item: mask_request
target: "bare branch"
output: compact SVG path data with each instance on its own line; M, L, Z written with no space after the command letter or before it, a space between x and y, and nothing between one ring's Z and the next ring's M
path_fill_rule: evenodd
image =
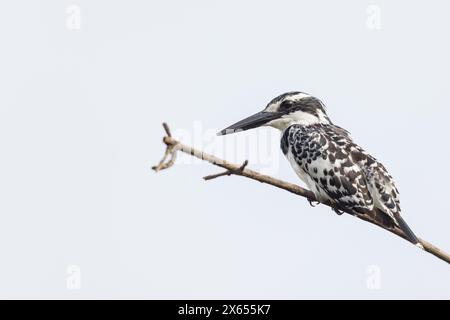
M156 172L170 168L174 163L176 159L176 152L180 151L225 169L225 172L204 177L205 180L211 180L223 176L238 175L285 190L297 195L305 198L310 202L317 202L317 200L312 192L294 184L277 179L260 173L247 168L248 160L241 165L231 163L183 144L172 137L168 126L164 123L163 125L167 136L164 137L163 141L166 145L166 150L163 158L157 166L152 167ZM384 229L406 240L408 239L403 232L396 226L387 227L385 215L380 210L376 210L366 214L362 214L351 211L343 211L346 213ZM419 239L425 251L450 264L450 255L423 239ZM342 211L342 208L336 208L331 202L326 202L321 204L323 204L332 208L332 209ZM166 160L170 156L169 162Z

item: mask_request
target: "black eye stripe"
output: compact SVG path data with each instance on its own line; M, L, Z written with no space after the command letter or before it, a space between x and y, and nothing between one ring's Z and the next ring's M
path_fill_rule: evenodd
M279 111L284 112L289 112L289 113L297 111L301 111L313 114L317 116L319 110L326 114L325 108L321 102L317 98L311 97L307 97L299 100L286 100L282 101L279 107Z
M279 110L282 111L286 111L290 109L293 105L292 101L288 100L283 101L280 105Z

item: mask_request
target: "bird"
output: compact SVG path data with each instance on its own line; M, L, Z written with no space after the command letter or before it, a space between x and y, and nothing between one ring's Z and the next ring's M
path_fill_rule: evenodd
M332 203L333 209L336 213L341 214L345 211L360 214L367 214L376 210L381 212L384 226L391 229L395 226L402 230L408 241L423 249L421 242L401 216L399 193L394 180L383 164L357 144L353 140L349 132L341 127L336 125L330 120L323 102L317 98L304 92L294 91L282 94L271 100L263 110L234 124L219 132L218 135L225 135L255 128L267 126L275 128L281 131L281 149L298 176L315 196L317 203Z

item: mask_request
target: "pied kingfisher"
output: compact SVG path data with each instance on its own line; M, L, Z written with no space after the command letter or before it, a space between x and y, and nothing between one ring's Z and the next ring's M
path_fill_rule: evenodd
M222 135L263 126L270 126L278 129L282 132L281 149L300 178L315 195L318 202L330 201L336 207L335 211L339 213L346 210L364 214L375 209L383 211L388 228L395 225L403 231L410 242L422 248L418 239L400 215L399 193L392 178L383 165L354 142L346 130L333 124L327 115L324 104L318 99L308 94L301 92L289 92L274 98L263 111L242 120L219 132Z

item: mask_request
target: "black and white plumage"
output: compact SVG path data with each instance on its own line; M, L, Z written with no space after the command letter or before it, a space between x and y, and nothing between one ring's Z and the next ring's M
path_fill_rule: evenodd
M325 106L319 99L302 92L290 92L281 95L272 100L264 110L229 127L219 133L223 135L241 130L246 130L261 126L271 126L282 131L281 149L300 178L315 195L319 202L331 201L340 210L351 211L364 214L371 211L375 208L386 214L386 222L399 227L405 233L409 241L421 247L420 242L402 218L398 191L392 178L383 165L354 142L347 131L332 123L326 113Z

